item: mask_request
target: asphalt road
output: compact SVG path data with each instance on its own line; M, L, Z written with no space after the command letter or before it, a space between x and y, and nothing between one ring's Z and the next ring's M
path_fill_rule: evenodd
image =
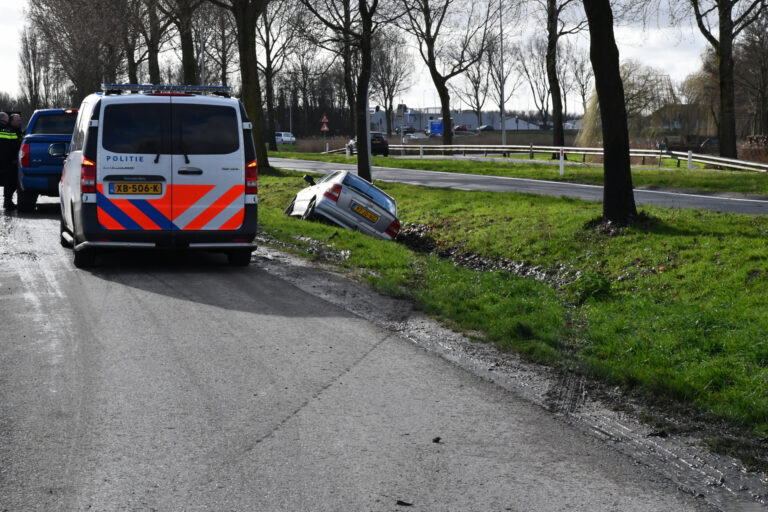
M0 215L0 511L210 510L269 511L327 510L574 511L676 511L709 510L702 500L680 491L674 484L537 407L386 330L291 285L255 263L246 269L228 267L223 256L194 253L126 253L105 256L91 272L75 269L70 251L59 246L56 204L50 202L34 215Z
M374 167L372 173L375 180L395 182L432 187L503 192L519 192L560 197L563 196L592 201L603 201L603 187L599 186L528 179L441 172L435 171ZM644 190L635 189L635 202L640 205L652 205L679 208L701 208L714 211L751 214L768 214L768 201L741 197L729 197L710 195ZM294 159L270 158L270 165L286 169L311 172L325 173L338 169L348 169L356 172L356 165L331 163Z

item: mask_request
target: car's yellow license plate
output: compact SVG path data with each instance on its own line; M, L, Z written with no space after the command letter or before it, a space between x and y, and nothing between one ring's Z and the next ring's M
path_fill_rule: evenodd
M140 195L162 195L162 183L111 183L109 186L109 190L110 194L116 194L129 195L133 194Z
M357 213L370 221L375 223L379 217L365 208L359 205L360 204L353 203L353 211Z

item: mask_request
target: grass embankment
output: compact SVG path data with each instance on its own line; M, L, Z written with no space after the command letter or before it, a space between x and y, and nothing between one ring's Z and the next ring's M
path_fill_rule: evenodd
M551 285L499 271L481 272L459 267L432 254L415 253L401 244L384 242L332 226L285 217L282 211L296 192L305 186L299 174L273 170L260 175L260 216L262 229L277 239L301 245L296 236L302 235L325 242L335 250L350 250L350 257L341 266L370 271L362 273L377 289L412 300L419 307L460 330L477 331L504 350L513 350L547 363L566 363L604 380L688 404L746 427L761 436L768 434L768 265L768 218L648 207L642 208L650 218L637 226L608 231L596 229L593 221L601 215L601 204L568 199L507 193L467 192L382 183L378 184L398 201L401 222L429 224L438 247L460 247L462 251L549 267L561 265L580 278L564 286Z
M378 157L373 157L373 166L416 169L537 179L599 185L603 184L603 171L602 167L566 166L564 176L559 176L559 166L540 163L520 163L505 161L478 161L427 159L409 159ZM679 170L675 167L658 168L648 167L633 170L633 183L635 187L656 187L711 192L730 192L748 194L768 194L768 178L765 174L740 171L727 171L704 169L688 170ZM315 160L337 163L356 163L356 156L347 160L344 155L330 155L278 152L269 154L276 157ZM665 165L674 165L665 161Z

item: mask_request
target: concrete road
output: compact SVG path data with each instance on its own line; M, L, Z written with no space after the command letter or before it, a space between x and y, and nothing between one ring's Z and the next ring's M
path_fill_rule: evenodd
M33 215L0 215L0 511L162 510L269 511L408 510L437 511L677 511L710 510L703 501L678 490L677 486L533 405L390 332L295 287L255 264L245 269L228 268L222 255L129 252L105 256L91 272L75 269L71 252L59 246L57 206L52 202Z
M374 167L372 171L374 180L396 182L416 185L464 190L481 190L503 192L518 192L554 196L558 197L562 196L594 201L603 201L603 186L567 183L528 179L478 175L380 167ZM726 197L730 194L710 195L690 194L660 191L641 190L635 189L635 202L640 205L652 205L679 208L700 208L716 211L751 214L768 214L768 200L739 197ZM275 158L270 158L270 164L276 167L293 170L324 173L338 169L348 169L356 172L356 165L330 163L302 160Z

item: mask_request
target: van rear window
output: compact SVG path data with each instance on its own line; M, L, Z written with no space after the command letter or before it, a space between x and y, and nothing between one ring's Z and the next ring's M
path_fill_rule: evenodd
M240 146L239 130L237 112L234 108L214 105L173 104L173 130L174 154L229 154L238 150Z
M39 115L30 133L33 134L72 134L77 118L77 113L67 114L59 114Z
M132 103L124 104L107 105L104 111L102 145L107 151L116 153L153 154L163 153L168 155L170 124L170 105L154 103Z

